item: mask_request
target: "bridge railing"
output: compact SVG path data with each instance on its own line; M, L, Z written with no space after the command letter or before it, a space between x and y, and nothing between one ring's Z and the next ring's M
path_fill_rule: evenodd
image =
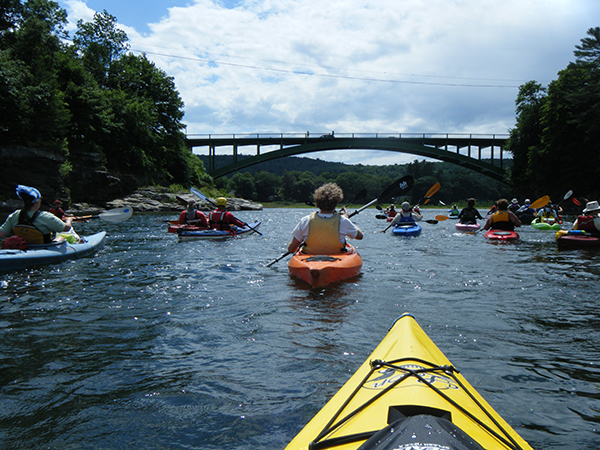
M281 133L272 133L268 132L258 133L246 133L224 134L213 133L209 134L186 134L187 139L211 140L220 141L235 139L250 139L254 138L261 139L288 138L286 139L309 138L383 138L408 138L417 139L421 138L426 139L492 139L505 140L510 136L504 133L494 134L462 133L337 133L333 132L317 133L312 133L308 131L304 133L295 132Z

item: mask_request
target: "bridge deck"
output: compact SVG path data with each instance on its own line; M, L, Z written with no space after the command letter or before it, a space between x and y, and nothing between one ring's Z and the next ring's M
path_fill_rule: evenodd
M187 136L188 147L208 147L210 160L209 173L216 178L246 167L273 159L306 153L331 150L350 149L379 150L409 153L456 164L482 173L500 181L506 181L503 167L504 149L508 135L504 134L490 135L462 134L418 134L410 133L392 134L386 133L356 134L327 134L309 135L309 133L281 133L275 134L263 133L261 134L201 135ZM214 169L214 159L216 147L231 146L234 163L218 169ZM239 161L237 159L239 147L256 146L256 156ZM261 147L278 147L278 150L269 150L261 154ZM482 160L482 150L490 154Z

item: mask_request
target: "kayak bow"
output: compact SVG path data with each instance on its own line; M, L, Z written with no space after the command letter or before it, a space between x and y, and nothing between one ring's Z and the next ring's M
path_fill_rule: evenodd
M508 450L531 450L531 448L467 381L436 346L410 314L404 314L394 324L385 338L351 378L289 444L285 450L327 449L344 450L407 450L412 449L443 450Z

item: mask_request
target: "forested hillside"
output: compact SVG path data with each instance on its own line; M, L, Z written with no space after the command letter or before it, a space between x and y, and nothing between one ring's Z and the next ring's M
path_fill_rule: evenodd
M439 181L442 187L434 199L436 204L440 200L446 203L463 202L470 197L474 197L480 202L492 202L502 197L512 196L509 186L467 169L446 162L420 162L416 160L409 164L380 166L352 165L336 162L330 162L303 157L288 157L259 164L242 170L230 176L217 179L215 183L221 188L260 202L277 201L291 201L303 203L311 199L312 191L321 184L332 181L337 183L343 188L346 199L351 199L362 189L367 188L367 198L376 197L382 190L396 179L409 173L417 180L408 198L414 202L420 199L433 184ZM217 167L232 162L232 156L217 156ZM208 157L201 156L206 166ZM238 159L248 156L239 155Z

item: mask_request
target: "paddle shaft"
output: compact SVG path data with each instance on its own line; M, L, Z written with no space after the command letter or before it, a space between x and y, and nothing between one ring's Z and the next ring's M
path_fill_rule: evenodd
M407 175L397 180L381 192L379 196L359 209L350 214L348 217L349 218L359 213L365 209L376 203L381 199L390 196L397 191L399 192L395 195L399 195L409 191L412 187L414 183L413 176Z
M435 194L440 188L441 186L439 182L436 182L427 192L425 196L417 202L415 206L419 205L419 203L425 199L429 200L429 198ZM381 232L384 233L390 228L394 225L393 221L388 227ZM428 222L431 223L433 222Z

